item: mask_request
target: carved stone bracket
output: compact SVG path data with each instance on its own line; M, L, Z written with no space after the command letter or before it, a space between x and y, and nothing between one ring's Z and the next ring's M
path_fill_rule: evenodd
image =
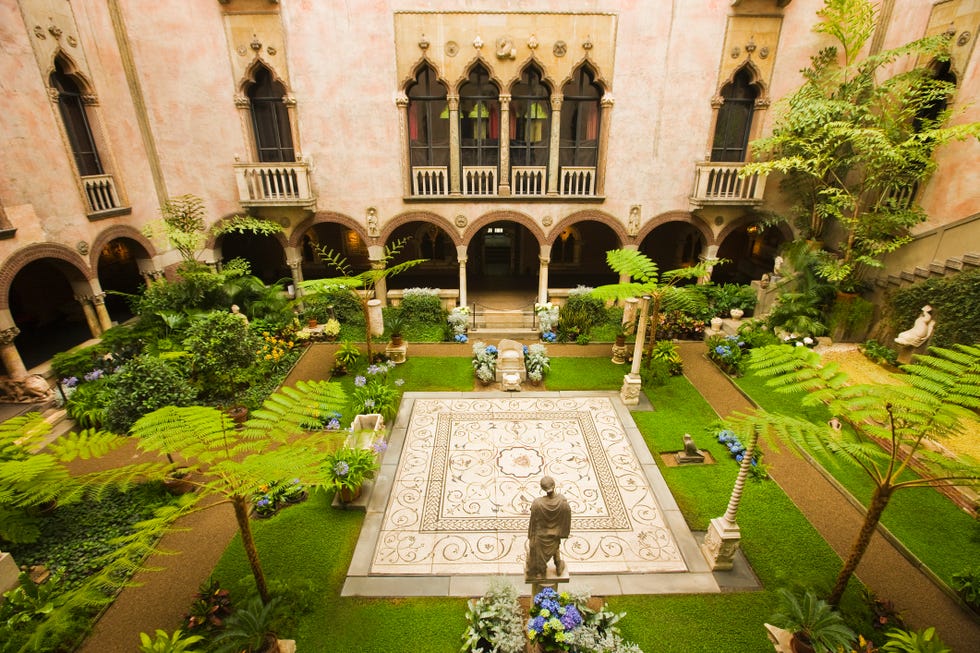
M20 329L15 326L0 330L0 346L4 346L13 344L14 340L20 333Z

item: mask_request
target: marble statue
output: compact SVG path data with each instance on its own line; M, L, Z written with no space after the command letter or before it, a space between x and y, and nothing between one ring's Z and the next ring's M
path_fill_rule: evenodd
M627 227L628 236L634 237L639 233L640 223L640 205L633 205L630 209Z
M897 344L913 347L917 347L923 344L931 335L934 329L935 321L931 315L932 308L929 304L922 308L922 312L916 319L911 329L902 332L894 339Z
M540 482L541 489L547 494L532 501L528 531L529 549L525 571L526 579L538 579L547 577L547 564L554 559L557 576L563 576L566 570L566 563L560 558L560 548L561 540L569 537L571 522L571 509L568 502L563 495L555 492L555 481L551 476L544 476Z
M772 273L770 278L775 278L781 276L781 270L784 260L782 256L776 256L774 260Z
M378 237L380 233L378 226L378 219L377 210L373 207L368 208L366 218L368 234L371 237Z

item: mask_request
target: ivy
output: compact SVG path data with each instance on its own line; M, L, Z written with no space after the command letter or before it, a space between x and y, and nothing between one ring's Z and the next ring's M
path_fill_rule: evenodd
M887 300L889 310L886 318L893 334L909 328L926 304L932 306L936 325L929 345L940 347L948 347L954 344L966 344L980 342L980 269L961 272L947 277L927 279L911 286L891 291Z

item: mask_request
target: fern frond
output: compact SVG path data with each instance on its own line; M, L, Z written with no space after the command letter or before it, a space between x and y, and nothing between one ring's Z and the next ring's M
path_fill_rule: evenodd
M41 441L51 430L51 426L38 412L29 412L29 413L12 418L0 423L0 461L14 456L25 457L29 449L35 444Z
M656 283L658 279L658 268L655 262L649 257L637 250L624 249L607 250L606 257L607 263L611 269L621 275L626 275L643 284Z
M94 429L87 429L78 433L72 432L59 438L47 447L61 462L70 462L76 458L87 459L95 457L100 457L122 446L127 442L127 438L105 431Z

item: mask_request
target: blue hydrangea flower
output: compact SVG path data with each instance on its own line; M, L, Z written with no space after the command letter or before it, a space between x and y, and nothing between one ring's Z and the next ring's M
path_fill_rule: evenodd
M490 354L495 355L498 353L498 349L494 346L492 345L488 345L485 350L487 354Z

